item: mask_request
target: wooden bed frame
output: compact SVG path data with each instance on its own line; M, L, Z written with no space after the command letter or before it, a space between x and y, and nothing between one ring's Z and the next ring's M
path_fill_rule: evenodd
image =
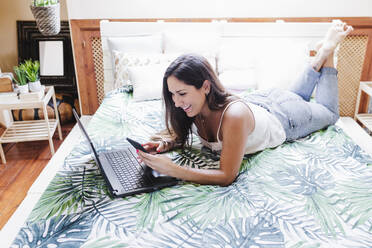
M286 22L330 22L334 19L341 19L354 27L352 34L341 44L338 59L340 103L340 116L354 116L356 100L360 81L372 81L372 17L351 17L347 18L339 17L328 17L326 18L279 18ZM94 114L101 102L104 96L103 87L103 79L104 79L102 63L102 53L100 33L100 23L101 19L87 20L77 20L71 19L70 23L75 65L78 87L79 98L82 114L87 115ZM235 18L221 19L217 18L212 20L225 20L229 22L275 22L277 18ZM176 19L161 19L166 22L212 22L211 18L194 18L190 19L186 18ZM362 95L358 112L366 112L368 107L369 100L367 95ZM140 22L153 22L160 19L112 19L109 21Z

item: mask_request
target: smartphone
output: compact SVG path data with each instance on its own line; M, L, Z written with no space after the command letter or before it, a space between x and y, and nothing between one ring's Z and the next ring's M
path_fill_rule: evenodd
M148 153L148 151L139 143L129 138L126 138L129 143L135 148L144 152Z

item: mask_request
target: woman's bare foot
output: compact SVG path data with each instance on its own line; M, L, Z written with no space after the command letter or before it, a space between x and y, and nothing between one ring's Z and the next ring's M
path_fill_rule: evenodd
M353 30L352 26L348 25L345 23L339 20L335 20L332 26L328 31L323 41L323 49L324 49L331 52L334 51L338 44L342 42L347 35Z
M319 49L312 63L312 67L317 71L319 71L326 61L330 62L333 66L333 54L336 48L349 33L354 29L350 26L345 23L338 20L339 21L334 21L331 27L328 31L324 39L316 45L320 48ZM329 57L332 56L332 59Z

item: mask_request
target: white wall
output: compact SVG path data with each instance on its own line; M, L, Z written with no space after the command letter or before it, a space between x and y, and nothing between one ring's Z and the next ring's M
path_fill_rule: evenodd
M372 17L372 0L258 0L254 1L250 0L67 0L67 6L69 19L99 19L110 18L115 19L124 18L201 18L234 17L252 18L263 17L351 17L355 16L364 17Z

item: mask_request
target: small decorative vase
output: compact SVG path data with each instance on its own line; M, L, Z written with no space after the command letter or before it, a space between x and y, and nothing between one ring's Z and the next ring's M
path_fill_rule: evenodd
M29 88L28 84L24 85L18 85L19 92L22 93L28 93L29 92Z
M41 90L41 85L40 80L38 80L34 82L30 82L28 83L30 92L37 92Z

